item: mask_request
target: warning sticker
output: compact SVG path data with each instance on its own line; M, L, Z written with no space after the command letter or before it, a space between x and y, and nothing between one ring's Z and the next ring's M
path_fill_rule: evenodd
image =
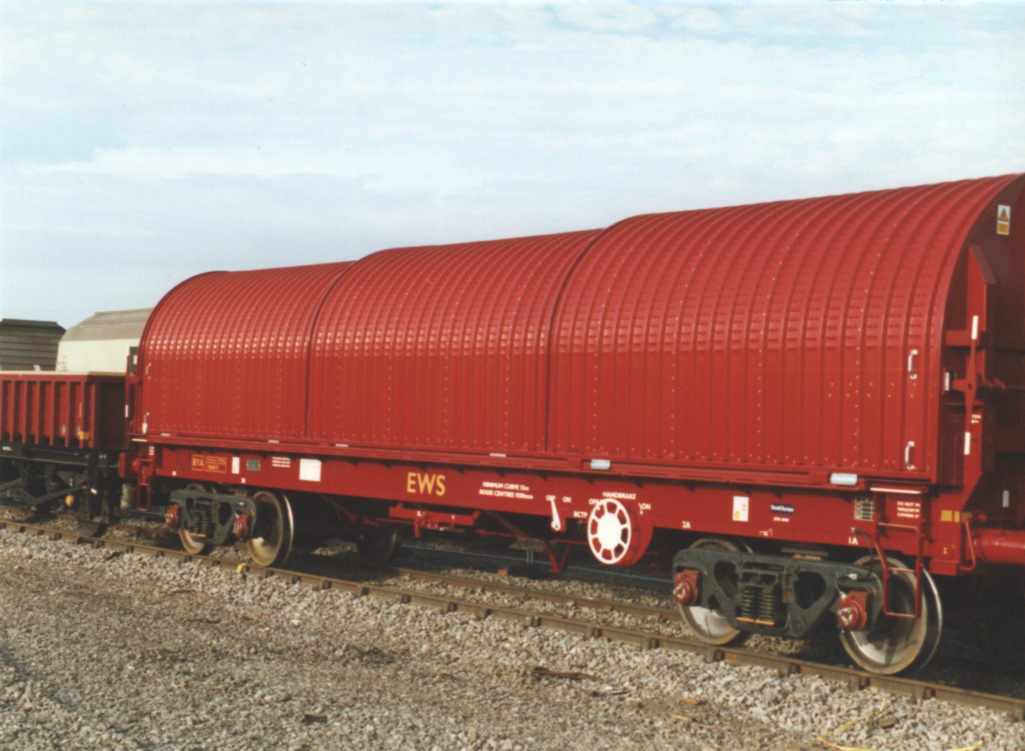
M1010 236L1011 207L1008 205L998 205L997 209L996 230L996 234L1003 236Z
M735 522L749 522L749 496L733 496L732 520Z

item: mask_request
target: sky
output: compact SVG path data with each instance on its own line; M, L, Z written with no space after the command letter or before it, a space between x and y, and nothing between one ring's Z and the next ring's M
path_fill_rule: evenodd
M892 2L724 3L216 3L21 3L0 2L0 317L47 319L69 326L98 310L152 306L174 284L193 273L353 259L387 247L494 238L605 226L629 215L827 194L1025 171L1025 3Z

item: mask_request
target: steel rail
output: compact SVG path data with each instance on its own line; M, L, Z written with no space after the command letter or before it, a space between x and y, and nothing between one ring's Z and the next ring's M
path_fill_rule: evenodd
M0 530L7 530L127 553L172 558L218 568L229 568L265 578L277 578L315 590L340 590L359 596L373 596L402 603L412 603L434 608L442 612L460 612L526 623L532 626L636 645L646 649L660 648L685 651L702 656L706 662L723 662L739 666L756 666L776 671L779 676L816 676L855 690L872 688L922 701L928 699L1001 712L1014 721L1025 721L1025 699L965 689L950 685L909 678L877 675L851 668L739 648L709 646L699 641L606 624L597 623L509 606L494 605L438 594L282 568L252 568L240 560L190 554L181 550L120 539L91 537L76 532L16 521L0 519ZM468 577L447 578L439 574L430 574L455 586L480 588L482 582ZM485 582L496 591L512 591L523 595L522 588ZM559 593L553 600L562 602L590 600ZM548 594L537 590L527 590L539 598Z
M546 557L533 562L521 557L502 552L483 552L479 550L458 550L403 540L399 555L418 554L426 554L431 557L450 557L454 559L478 559L502 566L524 566L544 571L551 571ZM611 586L629 588L639 582L649 585L672 586L672 577L668 575L657 576L632 572L601 564L590 566L578 564L568 564L562 573L584 576Z
M665 622L671 622L679 618L679 613L675 609L585 597L559 592L548 592L534 588L524 587L470 577L433 573L405 567L390 567L386 572L418 580L450 585L502 594L508 594L529 599L561 603L572 607L619 613L634 616L655 618Z

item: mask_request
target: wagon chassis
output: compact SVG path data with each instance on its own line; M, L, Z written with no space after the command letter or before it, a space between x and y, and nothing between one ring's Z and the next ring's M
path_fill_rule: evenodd
M6 478L0 483L0 495L10 502L35 511L48 511L61 504L74 508L83 522L100 516L106 523L116 518L122 484L119 475L119 452L89 448L70 448L50 446L30 446L17 442L0 444L0 477Z

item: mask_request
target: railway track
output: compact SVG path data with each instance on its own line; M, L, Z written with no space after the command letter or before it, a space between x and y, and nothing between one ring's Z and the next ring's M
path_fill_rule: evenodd
M958 705L983 708L1003 713L1012 721L1025 721L1025 699L965 689L951 685L908 678L875 675L851 668L743 648L713 647L692 639L668 636L656 632L601 623L517 607L491 604L443 594L287 568L250 568L245 562L232 558L190 554L174 548L123 539L88 536L80 532L20 521L0 520L0 529L121 552L190 561L200 565L229 568L249 575L280 579L317 590L335 590L430 607L443 612L462 612L481 617L497 618L580 635L589 638L602 638L650 649L681 650L700 655L708 662L722 661L736 666L756 666L776 671L781 676L815 676L856 690L872 688L918 700L934 699ZM401 567L386 571L421 581L518 597L527 601L541 601L653 619L663 622L676 619L676 612L670 609L584 597Z
M657 619L663 622L673 622L679 619L678 611L672 609L579 596L556 592L551 592L525 587L488 581L477 578L427 572L417 569L405 567L391 567L386 571L415 580L514 596L529 600L535 600L563 604L573 608L579 608L618 613L631 616Z
M545 577L552 570L546 558L533 559L505 551L488 551L455 549L404 539L397 555L415 559L450 559L458 563L464 561L476 561L486 566L493 566L497 569L519 569L530 575L535 572ZM563 574L580 579L623 587L640 588L665 593L671 589L672 577L664 573L660 576L596 564L592 565L582 565L578 563L569 563L563 570Z

